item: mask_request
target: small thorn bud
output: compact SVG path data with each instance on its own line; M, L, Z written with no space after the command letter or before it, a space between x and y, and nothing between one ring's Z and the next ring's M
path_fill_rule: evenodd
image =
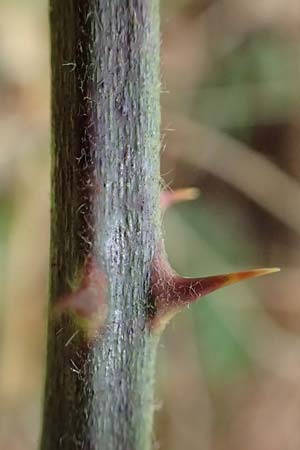
M178 203L184 201L189 201L194 200L199 197L200 193L199 189L194 187L190 187L192 188L188 188L178 189L174 191L163 191L161 194L160 201L162 209L166 209L176 203Z
M107 287L107 280L105 275L98 265L96 260L93 256L89 256L85 261L81 278L78 286L70 293L65 295L57 301L55 308L56 313L70 312L76 320L78 324L90 334L95 331L99 331L104 324L107 314L107 305L105 295Z

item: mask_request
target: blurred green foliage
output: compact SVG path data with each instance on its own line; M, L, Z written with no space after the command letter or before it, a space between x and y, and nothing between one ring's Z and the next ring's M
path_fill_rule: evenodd
M221 129L229 131L241 128L246 132L247 127L252 127L257 124L263 123L267 124L285 121L292 117L300 107L300 94L297 88L297 81L300 77L300 46L298 42L292 43L271 31L263 31L244 37L242 42L237 44L233 43L233 49L229 53L230 43L226 43L223 51L219 48L220 54L218 63L197 88L191 106L192 112L200 121Z

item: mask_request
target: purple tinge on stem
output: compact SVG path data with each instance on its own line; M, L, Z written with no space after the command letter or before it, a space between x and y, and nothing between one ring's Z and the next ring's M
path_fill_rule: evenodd
M107 281L105 274L99 266L94 256L89 255L86 260L84 265L80 284L77 289L59 299L56 305L56 312L63 312L70 311L77 319L84 321L86 328L100 329L104 324L107 314L107 303L106 299Z

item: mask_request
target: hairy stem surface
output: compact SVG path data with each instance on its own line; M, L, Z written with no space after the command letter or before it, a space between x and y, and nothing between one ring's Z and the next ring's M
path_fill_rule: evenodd
M148 450L151 446L153 378L156 337L147 330L147 319L150 300L150 265L159 236L159 151L160 147L159 70L159 23L158 0L50 0L52 83L52 199L50 296L46 382L41 450ZM93 280L93 273L100 274L102 289ZM72 305L72 301L77 307L59 310L61 304Z

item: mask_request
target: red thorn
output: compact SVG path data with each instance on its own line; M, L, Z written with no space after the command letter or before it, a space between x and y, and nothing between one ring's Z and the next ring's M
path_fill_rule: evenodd
M152 328L159 328L167 322L172 316L186 305L191 303L198 299L218 289L240 281L276 272L280 270L276 268L267 269L257 269L227 274L198 278L189 278L181 277L172 270L163 253L159 253L159 257L154 257L152 272L152 293L154 301L154 307L153 316L151 319L151 324Z
M199 195L199 191L197 188L191 187L192 188L188 188L178 189L174 191L170 191L164 190L166 191L161 192L160 200L161 208L165 210L166 209L176 203L184 201L188 201L196 199Z
M177 292L180 296L180 303L183 304L187 303L188 304L200 297L202 297L218 289L244 280L261 276L276 272L277 272L281 269L275 268L261 268L238 272L205 277L201 278L188 278L176 276L174 278L174 283Z

